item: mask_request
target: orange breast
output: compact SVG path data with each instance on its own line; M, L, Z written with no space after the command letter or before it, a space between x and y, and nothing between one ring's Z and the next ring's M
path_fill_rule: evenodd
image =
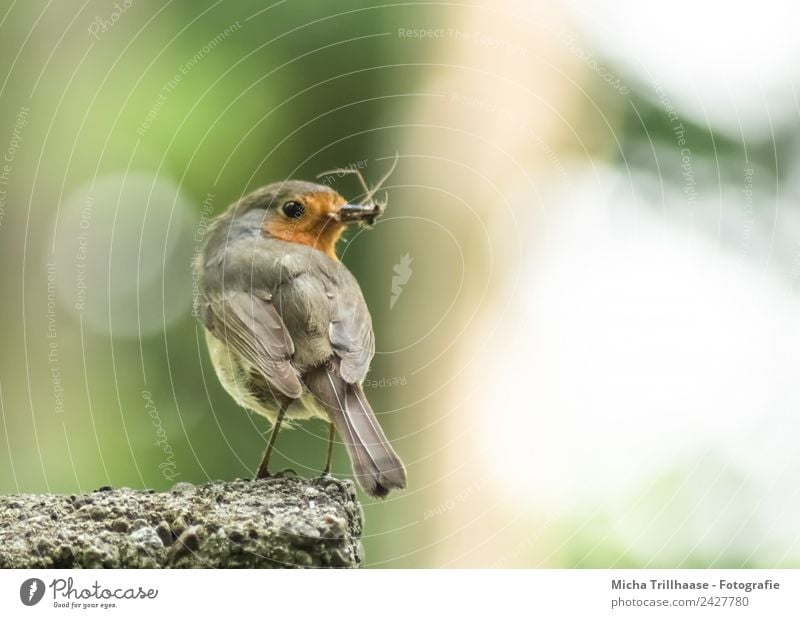
M281 219L270 219L266 221L263 228L266 233L285 241L307 245L323 252L333 259L338 260L336 253L336 244L344 231L344 226L335 216L345 200L335 193L320 193L303 196L303 202L306 207L306 213L298 220Z

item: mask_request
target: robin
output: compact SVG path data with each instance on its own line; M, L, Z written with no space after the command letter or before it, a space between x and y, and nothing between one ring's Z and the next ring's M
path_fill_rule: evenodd
M221 383L238 404L268 418L274 425L256 478L270 477L269 462L282 422L317 417L330 422L327 455L323 475L330 473L335 431L345 443L358 484L373 497L384 497L392 490L406 487L406 470L381 429L361 386L375 352L371 317L357 280L337 258L336 245L348 223L372 225L385 206L372 198L387 176L371 191L358 174L367 194L361 204L350 203L329 186L294 180L265 185L236 202L212 222L196 266L200 279L200 318L204 326L210 357Z

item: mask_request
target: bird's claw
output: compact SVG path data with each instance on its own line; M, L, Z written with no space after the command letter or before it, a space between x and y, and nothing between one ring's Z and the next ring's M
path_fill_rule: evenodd
M297 477L298 475L296 471L290 468L288 468L281 471L275 472L268 472L261 473L256 476L256 480L275 478L286 478Z

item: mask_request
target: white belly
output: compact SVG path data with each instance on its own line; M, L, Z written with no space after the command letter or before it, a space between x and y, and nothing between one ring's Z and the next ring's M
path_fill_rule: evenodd
M221 384L238 405L264 416L274 423L277 418L277 403L266 406L248 390L247 385L252 366L247 360L227 346L207 330L204 330L211 360ZM317 417L328 420L327 414L317 404L314 396L305 390L300 400L296 400L287 408L286 417L289 421Z

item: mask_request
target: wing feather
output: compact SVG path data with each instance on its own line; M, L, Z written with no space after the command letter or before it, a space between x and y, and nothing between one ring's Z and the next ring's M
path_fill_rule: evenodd
M294 353L294 344L280 316L270 301L242 292L226 291L221 296L207 300L204 315L204 321L213 334L222 340L256 368L271 385L288 397L297 398L302 395L303 387L291 360Z
M357 282L348 270L339 278L337 294L332 299L331 322L329 330L329 338L336 356L341 359L340 374L349 384L361 383L366 376L375 351L375 342L370 313Z

